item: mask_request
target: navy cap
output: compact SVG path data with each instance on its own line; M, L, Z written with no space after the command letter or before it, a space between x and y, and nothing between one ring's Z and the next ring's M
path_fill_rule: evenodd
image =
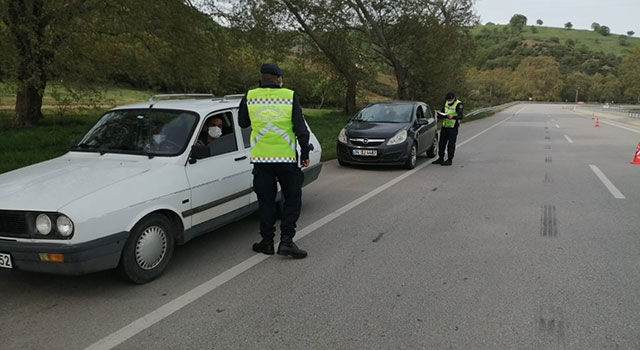
M457 97L454 95L456 94L452 92L448 92L446 95L446 100L448 100Z
M269 74L277 76L282 76L283 74L282 70L275 64L269 63L263 63L260 69L260 73L265 74Z

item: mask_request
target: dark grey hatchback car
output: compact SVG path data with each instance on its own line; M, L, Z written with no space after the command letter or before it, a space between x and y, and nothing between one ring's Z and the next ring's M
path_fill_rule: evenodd
M415 101L387 101L367 105L352 117L338 135L337 148L337 157L340 165L356 164L401 165L412 170L416 165L418 155L425 153L427 157L435 157L437 153L438 141L436 116L426 103Z

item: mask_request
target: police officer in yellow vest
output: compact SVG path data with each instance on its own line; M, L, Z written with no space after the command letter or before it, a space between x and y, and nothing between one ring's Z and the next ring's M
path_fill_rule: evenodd
M457 99L453 92L446 93L446 101L440 115L443 119L440 133L439 146L439 158L432 163L435 164L440 164L443 166L450 166L454 157L459 125L460 121L463 117L463 105L461 101ZM445 148L447 152L447 158L445 161Z
M252 245L254 251L270 255L274 254L274 239L275 235L277 186L279 182L284 202L280 223L281 238L277 254L301 259L307 256L307 252L297 247L293 240L296 230L296 224L301 208L301 190L303 179L303 174L298 164L302 167L309 166L309 133L304 120L298 97L294 91L282 87L282 71L276 64L264 63L260 68L261 78L259 87L248 91L241 102L239 110L239 125L244 128L252 126L250 160L253 165L253 186L258 199L259 208L261 241ZM296 139L300 146L301 154L297 156Z

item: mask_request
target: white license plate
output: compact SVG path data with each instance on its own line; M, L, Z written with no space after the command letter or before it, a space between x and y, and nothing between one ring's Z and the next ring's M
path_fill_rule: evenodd
M377 156L377 150L363 149L353 149L352 153L356 156Z
M11 257L10 254L0 253L0 268L6 268L11 269L12 267Z

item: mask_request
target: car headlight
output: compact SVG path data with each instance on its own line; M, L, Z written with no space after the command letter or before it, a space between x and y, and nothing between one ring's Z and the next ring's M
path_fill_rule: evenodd
M51 220L48 215L44 214L39 214L36 218L35 225L36 223L36 230L42 235L48 235L52 230L52 224Z
M406 141L407 137L407 131L405 130L401 130L401 131L391 138L389 140L387 143L387 145L393 145L400 144Z
M340 132L339 131L338 140L340 142L345 144L349 143L347 141L346 131L345 128L342 128Z
M61 236L66 237L70 236L73 232L74 227L72 222L71 219L64 215L61 215L57 218L56 223L56 227L58 232Z

